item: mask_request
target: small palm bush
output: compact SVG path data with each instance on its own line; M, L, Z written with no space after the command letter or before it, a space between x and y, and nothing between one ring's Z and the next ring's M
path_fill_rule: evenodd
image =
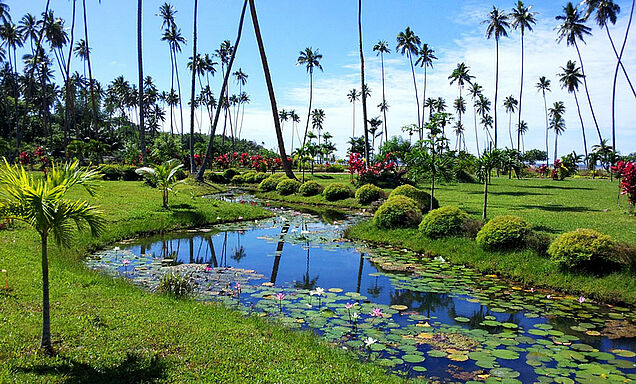
M525 240L532 231L531 225L523 219L515 216L499 216L494 218L484 225L477 235L476 240L479 245L485 248L494 249L506 249L517 248L525 244Z
M373 222L377 227L389 229L407 227L416 227L420 222L422 218L422 213L416 202L412 199L405 196L395 196L380 206L374 215Z
M301 183L296 180L290 179L283 179L278 184L276 189L279 194L284 196L293 194L297 192L301 185Z
M179 298L189 297L196 289L196 282L188 276L172 273L167 273L162 278L157 288L157 292L173 296Z
M355 196L359 203L366 205L381 199L385 197L384 191L380 188L372 184L367 184L362 186L356 191Z
M282 180L279 178L271 176L263 180L259 185L258 189L262 192L270 192L276 190L278 183Z
M323 188L318 182L314 181L306 181L299 189L299 194L306 197L318 195L318 194L322 193L323 189Z
M335 183L326 187L323 193L323 195L327 201L335 201L342 200L346 199L350 197L352 193L350 189L347 185L339 183Z
M389 196L389 198L396 196L405 196L410 198L414 200L423 213L430 211L431 198L430 194L425 191L419 189L410 185L403 185L394 189ZM433 209L439 208L439 204L437 200L433 198Z
M430 211L424 218L420 224L419 228L427 237L434 238L461 236L465 234L464 227L465 223L470 219L469 215L465 212L454 206L448 206Z
M168 208L168 200L169 194L172 190L172 187L178 183L177 178L177 174L183 166L183 164L179 164L178 160L172 159L160 165L156 165L154 168L148 167L143 167L136 170L136 173L151 180L154 185L162 190L162 200L164 208Z
M548 249L548 253L552 260L561 266L568 269L579 268L588 268L598 266L603 262L608 260L615 248L616 244L611 237L590 229L578 229L576 230L562 234L554 240Z

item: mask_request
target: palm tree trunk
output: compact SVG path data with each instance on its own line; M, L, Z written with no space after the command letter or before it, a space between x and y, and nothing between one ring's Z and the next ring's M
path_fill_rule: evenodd
M311 114L312 101L313 97L313 68L310 68L310 92L309 105L306 126L303 138L302 147L304 147L306 143L306 139L308 131L310 118Z
M584 149L586 160L588 156L587 148L585 131L583 119L581 113L580 106L578 100L577 94L578 93L574 92L575 102L576 100L577 109L580 120L582 131L583 142L584 146Z
M554 154L554 162L556 165L556 161L558 157L558 152L557 148L558 144L558 135L555 130L555 137Z
M196 174L196 166L194 156L194 128L195 106L196 77L197 69L195 64L192 69L191 90L190 132L189 142L190 156L190 174ZM193 44L193 63L197 63L196 59L197 57L197 16L198 0L194 0Z
M415 97L417 106L418 124L420 140L424 139L423 138L423 133L421 124L420 107L416 81L413 63L411 53L410 51L407 52L409 59L410 63L412 72L413 83L414 85Z
M232 66L237 52L241 37L244 19L247 6L249 0L244 0L242 11L239 22L237 37L234 45L234 49L231 56L227 71L225 74L220 94L223 95L226 91ZM197 174L196 179L200 181L203 180L203 176L207 165L209 162L213 152L213 143L216 130L220 116L220 112L222 108L217 108L207 148L206 153L201 166Z
M384 127L385 137L385 141L389 140L387 123L386 112L386 107L385 86L385 74L384 67L383 52L381 52L381 60L382 80L382 84L383 116Z
M361 16L362 12L362 0L358 0L358 20L359 48L361 71L361 78L362 100L363 123L365 142L365 151L366 167L370 166L369 140L367 108L366 91L365 75L364 60L363 45L362 26ZM419 120L419 103L418 105L418 122Z
M602 137L598 123L595 114L591 100L587 84L587 80L582 59L578 45L575 40L575 47L578 55L581 68L581 72L583 77L584 85L588 102L592 115L597 132L598 133L599 141L600 142L602 141Z
M484 175L484 198L482 215L482 219L484 222L487 218L487 210L488 190L488 174ZM487 174L491 171L487 170Z
M20 130L18 126L18 101L17 68L17 64L15 64L15 60L11 58L11 52L9 49L8 53L9 61L9 67L13 73L11 73L12 83L14 102L14 114L13 119L16 132L17 147L19 151L21 147L21 134ZM9 122L9 131L11 131L11 119L7 119L7 122ZM16 50L14 47L14 54Z
M65 105L64 145L65 151L68 145L71 117L71 113L75 113L73 106L74 100L74 95L71 95L70 84L71 84L70 77L70 69L74 40L75 17L76 13L76 0L73 0L72 13L72 23L70 33L70 37L68 55L66 66L66 71L65 98L66 96Z
M626 44L633 16L634 10L636 4L636 0L633 0L629 19L624 39L620 53L618 57L618 61L616 66L615 71L613 82L612 110L612 139L613 149L616 150L615 125L615 115L616 93L616 89L617 79L619 67Z
M633 85L622 62L622 57L620 57L610 33L607 25L606 23L605 28L606 32L612 48L618 61L617 63L621 68L624 74L632 92L636 98L636 90L635 90Z
M352 138L356 137L355 136L355 99L352 104L353 104L353 122L352 127L353 125L352 134Z
M138 18L137 22L138 52L138 61L139 83L139 126L140 142L142 161L145 165L146 159L146 152L144 116L144 109L143 96L144 90L143 79L144 81L143 72L143 59L142 36L142 0L138 0Z
M422 101L423 99L422 108L422 121L421 126L424 127L425 123L426 115L425 111L426 105L426 100L427 80L427 66L425 62L424 64L424 77L423 92L423 96Z
M474 103L474 97L473 99L473 103L474 121L474 126L476 142L477 154L477 156L480 156L479 139L478 135L477 116L477 112Z
M174 135L173 120L174 122L174 104L172 100L172 96L174 93L174 68L175 68L173 51L172 50L171 45L169 51L170 51L171 73L171 88L169 105L170 107L170 128L171 136Z
M518 110L517 141L517 148L519 151L520 147L521 133L519 128L521 127L522 113L522 106L524 74L524 30L522 26L521 33L521 74L520 87L519 106Z
M175 71L177 83L177 87L179 102L180 111L180 115L181 129L180 128L181 140L183 144L184 124L183 112L182 99L180 83L179 70L177 60L177 55L175 50L174 55Z
M546 120L546 133L545 137L546 151L546 167L549 166L549 146L548 142L549 136L549 125L548 116L547 101L545 93L545 90L543 90L543 95L545 112Z
M95 130L98 130L97 110L97 106L95 98L92 71L92 67L90 57L90 47L89 42L87 25L86 6L86 0L83 0L83 13L84 23L85 41L87 49L87 60L89 73L90 89L90 94L92 106L92 112ZM89 137L94 138L93 132L89 129Z
M47 241L47 234L41 234L41 248L42 256L41 260L42 274L42 329L40 347L42 349L48 354L52 353L51 335L50 326L50 313L49 290L49 275L48 264Z
M280 123L276 100L272 81L264 46L258 20L254 0L249 0L252 19L261 59L268 90L274 122L275 129L283 168L288 178L296 180L296 178L293 172L291 162L289 162L285 149L284 140Z
M496 73L495 90L495 94L493 107L494 111L494 142L495 148L498 148L498 119L497 115L498 105L498 93L499 71L499 54L498 43L499 41L497 37L496 40Z
M513 149L515 148L514 146L512 134L511 128L512 114L511 112L509 115L509 136L511 145L511 149L515 150Z

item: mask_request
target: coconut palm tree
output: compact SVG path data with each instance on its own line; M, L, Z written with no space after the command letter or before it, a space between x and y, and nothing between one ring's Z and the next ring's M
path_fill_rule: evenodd
M483 89L480 85L476 83L472 83L468 91L471 97L473 105L474 119L474 126L477 154L480 154L479 143L479 139L477 125L477 112L476 101L478 97L482 95Z
M520 30L521 40L521 74L519 98L518 119L518 127L521 125L522 117L523 87L524 83L524 56L525 58L524 44L525 30L531 31L533 30L533 26L536 22L535 13L531 11L533 5L526 7L523 2L524 1L518 0L516 7L513 8L510 14L512 21L512 27L516 30ZM519 148L521 135L518 129L517 144L517 148Z
M3 24L11 23L12 21L10 13L10 8L5 2L5 0L0 0L0 23Z
M353 118L352 122L353 126L352 133L352 137L355 137L355 104L361 95L354 87L347 95L347 97L350 103L352 103L353 109Z
M578 68L575 61L569 60L565 67L561 67L562 71L559 75L559 80L563 89L567 89L568 92L574 95L578 113L580 120L582 132L585 156L588 157L585 128L578 100L577 93L583 77L582 73L579 67Z
M145 164L146 160L145 128L145 124L144 87L143 62L142 28L142 18L143 14L142 10L143 0L138 0L137 40L138 46L138 55L139 89L139 127L140 143L142 163Z
M98 124L97 103L96 97L94 89L94 84L92 72L92 68L90 56L91 50L89 42L89 38L87 22L86 0L82 0L83 10L84 32L84 41L87 47L86 54L86 59L88 67L90 96L91 100L92 110L92 115L95 132L97 132L98 128Z
M547 92L551 92L551 81L544 76L540 76L539 80L535 86L538 91L542 92L544 103L546 123L546 133L545 137L546 151L546 166L550 165L549 164L549 154L548 135L550 126L549 121L546 93Z
M461 120L461 116L466 112L466 104L464 98L460 96L460 97L455 100L453 105L455 110L459 117L458 121L457 121L455 133L457 134L458 144L456 146L458 151L461 151L461 144L460 139L465 142L464 134L464 128L463 124ZM465 151L465 144L464 149Z
M495 148L497 148L498 142L498 120L497 116L498 102L499 65L499 41L501 37L507 37L508 33L507 31L510 27L509 20L510 16L493 5L493 9L489 14L487 19L482 22L487 25L486 36L489 40L494 37L496 44L496 60L495 83L494 112L494 142Z
M178 53L182 53L182 44L186 44L186 40L181 33L181 31L174 22L169 27L165 29L161 40L168 43L171 54L173 69L173 73L176 79L177 85L177 91L179 107L180 108L181 136L183 139L183 131L184 125L182 101L180 82L179 70L177 58ZM174 86L171 86L171 90L173 90Z
M482 214L482 220L486 221L487 217L488 189L488 187L490 180L490 175L493 169L497 167L500 164L501 154L500 150L496 149L492 150L485 150L479 159L477 164L479 169L479 172L483 178L484 186L484 198Z
M44 177L30 174L20 165L9 165L5 158L0 177L0 218L22 221L33 228L40 235L41 245L42 289L42 328L40 346L46 353L52 353L50 322L48 242L51 235L58 246L68 247L72 245L74 228L81 230L89 229L93 236L99 235L104 228L104 220L98 208L83 200L67 200L68 192L78 186L82 186L93 196L97 180L102 176L95 170L80 168L77 161L59 166L53 165Z
M450 81L450 85L457 83L459 91L459 96L458 100L462 100L463 104L462 90L465 84L471 84L474 76L470 75L470 68L464 62L459 63L448 78ZM458 115L459 117L458 121L461 125L462 121L462 116L465 111L465 103L463 110L464 111L458 110Z
M197 75L196 66L193 66L191 81L191 95L190 118L190 132L189 141L190 163L190 174L196 174L196 165L194 155L194 123L195 113L196 77ZM193 30L193 54L192 59L195 64L198 56L197 49L197 22L198 0L194 0Z
M424 68L424 75L423 96L423 100L426 100L427 80L427 67L433 68L433 61L438 59L433 52L436 52L427 45L429 44L423 44L419 51L417 59L415 65L419 65L419 66ZM422 115L423 122L422 120L421 126L424 126L424 121L426 114L423 106Z
M504 101L503 105L505 108L507 114L509 114L509 132L511 147L511 149L515 149L512 136L511 124L512 122L512 116L515 112L517 108L519 102L515 99L513 95L509 95Z
M558 158L558 137L563 134L566 128L566 125L564 117L565 111L565 106L562 100L554 103L552 107L549 109L550 123L550 128L554 130L555 134L554 157L555 163Z
M367 95L365 91L369 87L366 87L363 43L362 20L362 0L358 0L358 28L359 46L359 50L361 73L362 103L363 124L365 141L365 157L367 166L371 164L369 150L368 150L370 141L369 140L368 120L367 101Z
M35 54L35 50L34 41L38 40L39 33L39 29L38 22L35 16L27 12L22 18L18 24L18 31L22 36L24 40L29 40L32 54L33 55ZM73 7L75 7L75 0L73 0Z
M489 99L482 94L480 94L474 104L477 110L477 114L481 117L480 122L484 127L491 142L493 140L488 127L492 127L492 118L489 114L491 107L491 103ZM490 122L490 124L485 124L485 122Z
M314 50L310 47L306 47L304 51L301 51L299 56L297 60L297 65L303 65L305 66L310 78L309 101L309 105L307 117L306 126L302 143L303 147L305 144L310 120L313 96L313 76L314 68L317 68L323 71L322 65L320 63L324 55L318 53L318 49Z
M417 112L418 120L417 124L419 128L420 138L421 139L423 134L420 115L420 107L414 68L413 55L418 55L421 42L420 38L414 34L410 27L407 27L405 31L398 33L396 51L399 51L403 56L406 54L409 60L411 67L414 89L417 108Z
M391 52L387 41L381 40L374 45L373 49L381 58L382 89L382 103L378 105L378 106L383 114L384 131L386 140L388 141L388 134L386 113L388 110L388 105L386 101L385 92L385 81L384 58L384 54L390 54Z
M146 167L138 168L135 172L140 175L145 177L149 177L153 179L157 186L162 192L162 204L164 208L168 209L169 194L174 186L178 181L176 177L177 172L183 167L183 164L179 164L179 160L173 159L163 163L163 164L152 167Z
M378 130L382 124L382 119L381 121L380 117L376 117L369 120L369 126L370 124L369 132L371 135L372 140L371 147L371 149L372 153L375 149L375 141L376 137L381 136L383 132L378 132Z
M586 76L580 51L578 44L578 41L585 42L584 37L591 34L591 28L585 25L585 20L577 8L570 1L563 9L564 14L556 17L556 19L563 22L557 27L558 31L558 43L565 39L568 46L575 46L579 60L581 73L586 94L593 119L598 135L600 141L602 137L591 100L587 84Z
M17 59L17 48L23 46L23 38L15 24L7 22L0 26L0 39L3 41L1 45L7 47L8 61L9 68L11 69L11 87L13 91L14 105L14 112L13 120L16 131L17 148L20 149L22 136L18 124L18 82ZM11 128L10 119L7 119L10 132ZM11 54L13 51L13 58Z
M522 146L520 152L521 154L525 153L525 149L524 136L527 132L529 128L528 124L523 119L520 124L519 124L517 128L518 134L521 138L521 144Z
M312 120L312 129L316 130L318 134L317 139L318 137L318 143L320 143L321 139L321 132L323 128L323 124L325 119L325 113L323 109L314 109L311 116Z
M291 119L292 125L292 142L291 146L290 153L293 153L294 139L294 132L296 132L297 137L298 135L297 128L297 124L301 122L300 117L296 112L295 110L291 110L289 113L289 118Z

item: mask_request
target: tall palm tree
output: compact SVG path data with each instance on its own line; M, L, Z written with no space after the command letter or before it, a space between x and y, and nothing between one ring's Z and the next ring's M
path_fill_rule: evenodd
M519 98L518 119L518 127L520 127L522 119L523 87L524 83L524 59L525 55L524 44L525 30L531 31L533 30L533 26L536 22L535 13L531 12L532 6L526 7L522 1L518 0L517 5L512 10L510 16L512 19L512 27L516 30L520 30L521 38L521 74ZM518 128L517 143L517 149L521 148L519 143L521 136L520 130Z
M180 82L179 70L177 58L178 54L182 52L182 44L186 44L186 40L181 33L181 31L174 22L164 31L164 33L161 40L167 42L170 48L173 68L173 73L176 79L177 85L177 90L180 113L181 130L181 136L183 139L183 131L184 125L182 101ZM174 89L173 85L170 90Z
M0 202L0 218L22 221L33 228L39 234L41 242L42 290L42 328L40 346L46 353L52 353L50 321L48 244L49 237L52 236L58 246L70 247L73 241L74 227L80 230L89 229L93 236L99 235L105 227L101 212L94 206L83 200L67 200L67 193L76 186L83 186L92 195L95 191L96 183L100 176L97 171L79 168L77 161L63 166L53 166L44 177L28 174L21 165L10 166L5 158L3 168L0 174L0 186L2 190Z
M599 141L603 139L600 130L593 107L588 89L586 76L580 51L578 44L578 40L585 43L584 38L587 35L591 35L591 28L585 25L585 20L577 8L570 1L563 9L564 14L556 17L556 19L563 22L558 27L558 41L560 42L564 39L566 40L567 46L573 45L576 49L579 59L580 67L587 99L598 135Z
M159 15L162 19L162 27L164 30L161 40L168 42L170 55L171 73L171 82L170 95L175 94L174 87L174 75L175 67L173 57L173 50L170 42L171 38L170 33L172 27L175 22L174 17L177 12L172 5L168 3L164 3L160 8ZM176 104L168 103L170 110L170 129L171 135L174 134L174 123L173 125L174 114L173 109Z
M558 137L563 134L566 128L565 120L563 116L565 113L565 107L563 101L557 101L553 105L549 110L550 120L550 128L554 130L555 134L554 157L555 163L558 158L558 153L557 149L558 145Z
M297 124L301 122L300 116L297 114L295 110L291 110L289 113L289 118L291 119L292 125L292 145L290 150L290 154L291 153L295 152L293 151L294 139L293 141L294 136L294 132L296 132L297 137L298 135L297 128Z
M418 56L415 65L419 65L419 66L424 68L424 81L423 96L423 100L426 100L427 80L427 67L433 68L433 60L438 60L434 53L435 51L428 46L428 44L423 44L419 51ZM426 114L423 106L422 115L423 122L422 120L421 126L424 126L424 121Z
M486 36L489 40L494 37L496 44L496 61L495 82L494 113L494 142L495 148L497 148L498 142L498 120L497 116L498 102L499 65L499 41L501 37L507 37L508 33L507 31L510 27L509 21L510 16L493 5L493 9L489 14L487 19L482 22L487 25Z
M352 103L353 109L353 115L352 126L353 124L352 133L352 137L355 137L355 104L361 95L354 87L347 95L347 97L350 103Z
M567 89L568 92L573 94L575 99L580 120L582 132L585 156L587 157L588 155L585 131L585 128L578 100L577 94L583 75L579 67L576 66L576 62L569 60L565 67L561 67L562 71L559 75L559 80L563 89Z
M381 58L382 89L382 103L378 106L383 114L384 131L386 140L388 141L388 134L386 113L388 109L385 94L385 81L384 58L384 54L390 54L391 52L387 41L381 40L374 45L373 49Z
M476 100L482 93L483 89L478 83L473 83L468 91L471 97L473 105L474 119L474 127L477 153L478 155L481 153L479 147L479 139L477 125L477 115Z
M406 54L409 60L411 67L414 89L417 108L418 124L420 140L423 136L420 113L419 97L418 94L413 61L413 55L417 55L419 53L419 49L421 42L420 38L414 34L410 27L407 27L405 31L398 33L396 51L400 51L403 56Z
M491 143L493 140L492 136L488 127L492 127L492 118L489 113L491 109L491 103L489 99L482 94L481 93L475 103L475 106L477 110L478 115L481 116L480 122L484 127Z
M369 145L368 115L367 110L367 93L364 91L367 89L365 79L365 72L364 57L363 44L362 21L362 0L358 0L358 28L359 46L359 50L361 73L362 104L363 123L365 142L365 157L367 166L371 164L370 160Z
M9 60L8 61L9 67L11 70L11 86L13 90L14 108L13 120L16 131L17 148L20 149L22 136L18 124L18 82L17 59L17 48L23 46L23 39L17 26L10 22L6 22L0 26L0 37L2 40L2 46L6 46ZM9 132L11 129L10 118L6 120L9 122ZM13 58L11 54L13 51Z
M195 111L196 77L197 75L196 66L193 66L191 81L191 97L190 120L190 134L189 141L190 163L190 174L196 174L196 165L194 155L194 125ZM194 63L196 63L197 53L197 20L198 0L194 0L193 30L193 54L192 59Z
M528 124L523 119L520 124L519 124L517 128L518 134L521 138L521 146L522 144L520 151L521 154L525 153L525 149L524 136L527 132L529 128Z
M318 49L314 50L310 47L306 47L304 51L301 51L299 56L297 60L297 65L303 65L305 66L310 78L310 86L309 105L307 117L306 126L302 143L302 146L304 146L306 141L306 137L309 127L310 118L313 98L313 76L314 68L317 68L323 71L322 64L321 66L320 62L324 55L318 53Z
M546 166L550 165L549 164L549 152L548 137L550 125L549 122L548 110L547 103L546 92L551 92L551 81L544 76L540 76L539 80L535 86L538 91L542 92L544 102L546 125L545 143L546 145Z
M512 120L512 116L515 112L519 103L518 102L514 97L515 96L511 95L507 97L506 97L504 101L503 105L505 108L507 114L509 114L509 132L511 147L511 149L515 149L512 136L512 128L511 130L512 124L511 126Z
M18 31L22 36L24 40L29 40L32 54L33 56L35 53L34 41L38 39L38 22L34 15L27 13L22 18L18 24ZM73 2L73 7L75 7L75 0Z
M142 163L146 163L145 125L144 86L143 63L142 27L143 5L143 0L138 0L137 38L138 50L139 99L139 129Z
M96 133L99 128L98 125L97 102L95 93L94 89L94 85L90 55L91 48L90 48L88 31L87 20L86 4L86 0L82 0L83 6L84 35L84 39L85 43L88 48L86 51L86 59L88 66L90 95L92 108L92 114L94 129ZM94 131L90 130L91 138Z
M470 69L464 62L459 63L448 78L450 81L450 85L457 83L459 91L459 96L458 100L461 100L463 104L462 90L465 84L471 84L474 76L470 75ZM458 109L458 114L459 118L458 120L459 124L463 127L462 122L462 116L465 111L465 105L462 111Z

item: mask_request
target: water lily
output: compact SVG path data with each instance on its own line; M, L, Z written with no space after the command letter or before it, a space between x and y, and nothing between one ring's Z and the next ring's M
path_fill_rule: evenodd
M578 299L579 303L583 304L581 303L584 303L586 300L586 298L582 296Z
M360 316L359 317L359 313L355 312L353 312L351 316L354 321L358 320Z
M285 298L285 294L283 293L278 293L276 296L277 299L279 300L283 300Z
M325 291L324 288L318 287L317 287L315 291L318 296L322 296L323 295Z
M379 308L373 308L373 309L370 314L370 316L375 318L378 317L383 317L383 314L381 309Z
M277 294L276 297L279 301L279 310L282 314L282 301L285 297L285 294L281 292Z
M211 268L208 264L205 268L205 271L208 272L212 271L212 266Z
M371 337L367 337L364 341L365 347L368 348L372 345L376 343L379 340L374 339Z
M238 220L243 220L243 218L244 217L240 216L239 215Z
M530 288L530 292L533 293L535 292L535 290L532 286L532 288Z
M123 259L122 262L123 265L126 266L130 264L130 260L127 259Z
M113 251L114 250L116 252L120 251L120 248L118 247L114 247Z
M217 220L221 220L221 217L217 216L216 219Z
M547 299L551 299L553 297L551 295L547 295L546 297Z

